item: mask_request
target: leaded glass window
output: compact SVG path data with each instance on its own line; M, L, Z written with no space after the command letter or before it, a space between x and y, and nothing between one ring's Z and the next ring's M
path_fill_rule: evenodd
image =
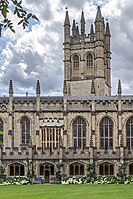
M30 140L30 121L27 117L23 117L20 122L21 124L21 136L22 144L28 144Z
M113 148L113 123L111 119L107 117L105 119L104 117L100 123L100 148L108 149L109 148Z
M86 147L86 123L84 119L80 117L76 118L73 122L72 126L73 134L73 142L74 142L73 144L75 149L77 148L84 149L82 148Z

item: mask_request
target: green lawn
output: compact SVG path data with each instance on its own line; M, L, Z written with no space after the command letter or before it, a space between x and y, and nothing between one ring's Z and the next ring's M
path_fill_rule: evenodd
M13 186L9 185L11 186L0 186L0 199L133 199L133 185L33 185Z

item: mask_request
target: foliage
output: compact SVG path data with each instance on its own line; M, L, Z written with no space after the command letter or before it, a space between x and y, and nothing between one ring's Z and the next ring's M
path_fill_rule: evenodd
M22 0L0 0L0 9L2 20L1 18L0 25L0 35L1 37L1 33L3 29L7 27L10 28L11 31L15 33L15 31L13 27L13 23L10 18L9 15L9 14L13 12L13 13L16 17L16 18L20 19L18 23L19 26L21 23L24 30L29 24L29 19L31 18L35 20L39 20L38 19L34 14L30 13L27 12L22 6Z
M126 168L126 164L124 163L120 165L118 171L118 173L116 174L118 177L121 183L124 183L126 176L126 171L125 173Z
M17 177L10 178L6 180L1 181L0 184L1 185L26 185L30 184L29 178L25 177L27 176L23 177L17 176L19 177L15 176Z
M61 170L62 165L61 164L57 164L57 169L56 176L57 182L59 182L61 184L62 177Z
M4 173L5 171L4 167L0 165L0 175Z
M121 184L121 179L116 175L115 175L111 177L101 176L99 176L92 180L90 180L92 179L86 176L80 177L73 176L75 177L67 178L60 183L65 184ZM126 179L122 182L125 184L133 184L133 176L125 178Z
M95 166L94 161L93 163L89 163L87 169L88 173L87 178L88 176L88 180L89 178L91 182L95 181L96 177Z

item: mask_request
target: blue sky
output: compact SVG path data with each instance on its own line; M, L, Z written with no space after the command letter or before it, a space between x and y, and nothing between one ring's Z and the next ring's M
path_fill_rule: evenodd
M102 15L109 20L111 32L111 42L112 58L111 62L112 74L112 94L116 96L117 88L117 83L120 78L122 83L123 94L132 94L133 80L132 76L133 72L133 58L132 54L133 50L133 11L132 13L133 3L131 0L82 0L31 0L33 1L23 0L23 5L36 15L40 19L39 23L31 23L30 28L24 31L21 26L17 26L17 21L11 14L11 17L14 22L14 28L16 29L16 33L14 34L8 29L3 32L0 44L0 96L8 95L8 90L9 80L12 79L14 87L14 95L23 95L27 92L31 95L35 95L35 90L36 80L39 79L41 83L41 87L42 95L62 95L63 75L63 26L65 14L65 7L67 7L69 12L70 20L75 18L79 25L82 9L84 9L86 21L86 29L89 33L91 23L94 22L96 14L96 8L98 4L102 6Z

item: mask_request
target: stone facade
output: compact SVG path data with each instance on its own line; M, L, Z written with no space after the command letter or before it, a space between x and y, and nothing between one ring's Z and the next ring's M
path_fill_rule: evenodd
M121 85L120 80L118 84L118 91L116 96L111 96L110 51L110 31L108 22L104 26L104 19L101 13L100 7L98 7L95 23L95 32L93 29L93 25L91 25L90 35L85 33L85 20L83 11L81 17L81 29L79 34L79 29L73 20L72 33L71 35L69 16L67 10L64 25L64 83L63 92L64 96L57 97L45 96L41 96L40 84L38 79L36 86L36 96L15 97L13 94L13 84L11 79L9 86L9 97L0 97L0 163L5 169L5 173L7 177L18 175L34 175L37 179L43 175L46 182L55 182L56 174L60 166L62 176L87 175L87 168L89 163L94 163L97 175L105 175L110 176L118 172L118 167L125 162L127 175L133 175L133 96L122 96Z

